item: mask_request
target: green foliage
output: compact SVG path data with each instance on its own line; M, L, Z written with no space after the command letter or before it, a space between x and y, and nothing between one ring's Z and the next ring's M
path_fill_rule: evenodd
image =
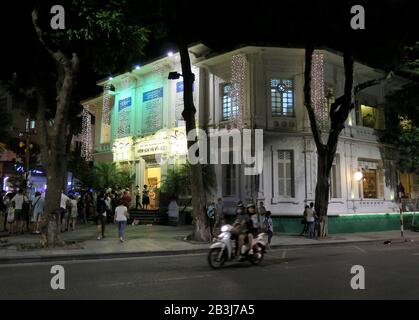
M419 127L412 127L410 128L401 130L398 146L399 146L400 158L399 162L400 170L404 172L414 172L419 175Z
M135 175L131 175L129 171L123 168L117 168L116 163L96 163L93 168L81 171L77 177L81 181L82 187L92 187L96 190L104 190L108 188L114 188L117 186L124 188L130 188L135 180Z
M174 168L168 169L166 177L161 183L160 191L168 194L172 197L177 198L182 195L189 195L191 192L191 172L189 163L183 165L175 166ZM205 191L209 192L216 187L216 182L215 175L213 171L213 167L210 165L201 165L202 169Z

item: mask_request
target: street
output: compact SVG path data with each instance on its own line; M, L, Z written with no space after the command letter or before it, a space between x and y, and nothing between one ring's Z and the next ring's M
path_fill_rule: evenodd
M4 265L0 265L0 299L179 299L183 300L194 299L250 299L254 300L265 299L419 299L419 242L410 243L333 245L327 246L280 249L272 250L266 254L265 259L260 266L252 266L247 262L226 264L224 268L215 271L209 268L205 254L96 260ZM61 264L65 270L65 290L52 290L50 284L51 279L54 275L49 272L54 264ZM350 268L355 265L362 265L365 270L365 290L352 290L350 283L352 276Z

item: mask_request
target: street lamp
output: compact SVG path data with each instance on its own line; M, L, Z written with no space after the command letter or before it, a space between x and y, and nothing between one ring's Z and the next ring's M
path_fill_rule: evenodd
M356 173L355 171L354 177L355 181L359 181L358 182L362 180L363 176L363 173L361 171L357 171Z

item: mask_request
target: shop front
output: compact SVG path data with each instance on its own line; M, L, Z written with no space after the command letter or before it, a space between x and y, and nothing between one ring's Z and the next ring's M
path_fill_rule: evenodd
M162 182L165 178L168 168L177 164L184 163L186 159L187 145L184 126L171 129L163 129L158 131L154 134L143 137L128 137L115 140L113 152L113 160L120 164L129 164L133 173L135 173L135 182L132 187L132 192L136 191L135 186L138 185L142 191L145 184L149 190L150 202L149 209L157 209L159 206L158 192Z

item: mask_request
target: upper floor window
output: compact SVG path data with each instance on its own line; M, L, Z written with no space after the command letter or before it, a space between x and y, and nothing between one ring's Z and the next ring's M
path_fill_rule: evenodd
M357 109L356 111L357 121L357 125L371 128L375 129L379 129L380 125L379 120L379 111L376 107L368 105L361 104Z
M237 97L231 97L232 85L229 83L222 85L222 119L223 121L230 120L232 117L238 113L238 102Z
M271 101L271 108L272 116L289 116L293 117L295 115L294 110L294 83L292 79L271 79L270 83Z

